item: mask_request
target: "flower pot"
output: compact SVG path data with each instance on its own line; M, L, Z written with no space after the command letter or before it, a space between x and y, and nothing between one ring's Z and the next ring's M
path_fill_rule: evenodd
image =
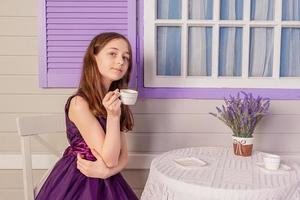
M254 138L247 138L237 137L233 136L233 144L234 154L240 156L250 156L252 155L253 143Z

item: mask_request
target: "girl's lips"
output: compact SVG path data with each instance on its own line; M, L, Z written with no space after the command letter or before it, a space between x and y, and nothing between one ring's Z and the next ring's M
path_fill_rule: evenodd
M121 73L122 73L122 70L120 69L112 68L112 69Z

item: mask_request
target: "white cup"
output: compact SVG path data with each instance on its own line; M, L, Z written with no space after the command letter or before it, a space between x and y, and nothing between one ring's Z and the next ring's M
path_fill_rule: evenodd
M136 102L138 94L138 91L130 89L121 89L120 92L121 102L126 105L134 105Z
M278 155L270 154L266 154L263 156L264 166L265 168L271 170L278 170L280 165L280 156Z

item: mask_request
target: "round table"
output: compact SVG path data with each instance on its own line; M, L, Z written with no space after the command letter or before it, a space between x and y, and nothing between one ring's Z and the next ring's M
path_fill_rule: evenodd
M280 171L271 172L258 167L257 164L262 162L263 152L254 151L251 157L244 157L233 155L233 148L213 147L201 147L197 148L191 148L179 149L168 152L158 156L152 161L148 178L140 200L194 200L198 199L205 200L290 200L300 200L300 166L295 163L290 162L286 163L292 169L287 171ZM207 165L190 169L182 167L173 160L188 157L193 157L205 161Z

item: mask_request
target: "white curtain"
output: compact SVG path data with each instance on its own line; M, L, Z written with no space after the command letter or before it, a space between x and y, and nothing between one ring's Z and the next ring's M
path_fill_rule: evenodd
M283 0L282 8L283 6L282 12L283 20L300 20L300 0Z
M280 71L280 75L286 77L300 76L300 58L299 54L300 50L300 28L283 28L282 31L281 55ZM283 3L283 9L282 16L283 20L295 20L299 21L300 19L300 0L284 0Z
M158 49L157 48L158 56L157 62L158 70L157 68L158 74L159 75L165 75L167 74L166 67L167 49L167 28L165 27L163 28L158 28L158 41L157 45Z
M219 76L241 76L242 54L242 41L243 33L242 28L230 27L220 27L219 58L211 58L211 50L212 46L211 41L211 31L209 27L190 27L188 35L188 75L192 75L211 76L211 59L219 59ZM272 76L274 41L274 32L273 28L258 28L252 27L250 33L249 76L260 77L267 77ZM173 76L180 75L181 71L181 27L159 27L157 31L157 69L158 75L168 75ZM300 28L282 28L281 40L280 76L300 76ZM251 20L274 20L274 11L275 0L251 0ZM213 0L189 0L189 19L204 19L209 20L212 16ZM181 19L181 0L157 0L158 4L158 17L164 19ZM232 20L243 19L243 0L221 0L221 19L226 20ZM300 20L300 0L283 0L282 17L283 20Z
M243 12L243 0L221 0L220 4L221 8L220 7L221 15L222 16L220 16L222 20L242 20Z
M291 77L295 76L299 77L300 75L300 53L299 55L300 49L300 28L284 28L282 31L282 38L281 59L281 64L280 75L284 77Z
M236 34L235 28L228 28L228 32L226 41L225 50L226 53L224 65L223 65L225 69L226 73L222 75L234 75L234 70L235 62L234 58L235 52L235 32Z
M272 75L273 57L273 28L251 28L250 35L250 53L249 72L249 76L256 77L271 77Z
M179 27L158 27L157 32L157 75L176 76L180 75L181 73L181 28Z
M219 57L219 76L241 76L241 66L242 50L241 52L242 44L242 29L233 27L228 28L220 28L220 34ZM243 11L243 1L239 0L221 0L221 19L226 20L231 20L242 19L243 14L242 9Z
M211 47L212 43L211 36L211 28L199 27L191 27L189 30L189 41L188 62L188 75L191 76L195 75L202 76L210 76L211 74Z
M273 20L274 18L274 12L275 0L252 0L251 3L251 20Z
M165 26L157 27L157 75L176 76L181 74L181 28L179 27ZM181 0L157 0L157 17L160 19L181 19Z
M250 46L249 69L249 76L256 77L268 77L272 76L273 58L273 48L274 44L273 33L273 28L251 28L250 35ZM274 0L255 0L251 2L251 20L273 20L274 16Z
M222 76L240 76L241 74L241 68L242 50L241 52L242 46L242 29L240 28L221 28L220 31L220 35L219 56L219 75Z
M189 15L189 19L201 19L203 20L212 19L213 4L213 0L189 0L189 11L188 9Z
M212 34L212 27L190 27L188 33L188 76L211 76L211 64ZM198 19L207 20L212 19L213 0L189 0L189 19Z

